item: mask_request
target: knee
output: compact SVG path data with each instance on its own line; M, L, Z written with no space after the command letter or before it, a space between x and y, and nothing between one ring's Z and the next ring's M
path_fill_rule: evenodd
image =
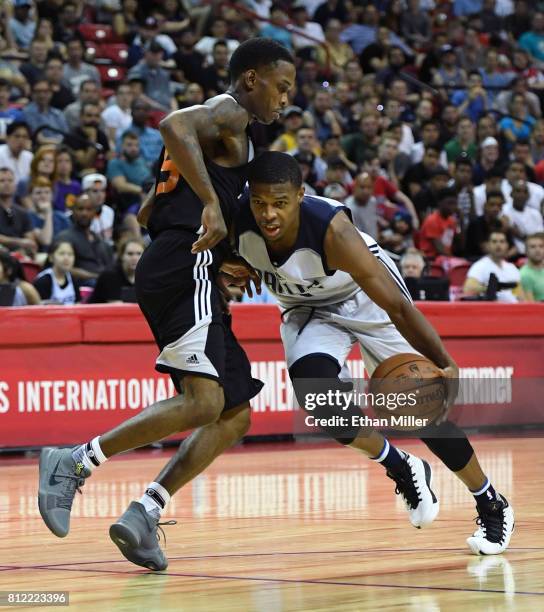
M187 400L193 417L193 427L201 427L216 422L220 417L224 407L224 395L222 387L217 385L204 388L195 393L188 394Z

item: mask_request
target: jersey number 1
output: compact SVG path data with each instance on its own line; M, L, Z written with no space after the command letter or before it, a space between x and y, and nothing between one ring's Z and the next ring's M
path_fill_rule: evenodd
M170 158L166 149L165 148L164 159L160 171L161 173L168 173L168 179L161 181L157 184L156 195L169 193L175 188L180 178L180 174L172 160Z

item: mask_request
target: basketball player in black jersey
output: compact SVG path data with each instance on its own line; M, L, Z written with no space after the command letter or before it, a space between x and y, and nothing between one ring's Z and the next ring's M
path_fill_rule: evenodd
M271 39L255 38L245 42L233 53L230 64L231 90L200 105L174 112L159 125L166 145L161 155L154 196L147 198L138 219L148 226L153 241L141 258L136 273L136 290L138 301L161 351L156 363L157 370L170 374L180 395L157 402L112 430L75 449L45 448L40 458L39 509L46 524L56 536L65 537L69 531L70 511L75 493L95 468L112 455L160 440L174 433L196 429L137 502L133 502L119 520L110 527L110 536L128 560L153 570L163 570L169 565L158 543L157 533L161 512L172 495L245 434L249 426L249 400L259 392L263 383L252 378L249 361L231 331L229 318L223 313L222 299L215 280L228 246L224 241L236 201L247 179L247 164L251 160L253 147L247 132L248 124L255 119L266 124L272 123L288 103L288 94L295 82L294 60L288 50Z

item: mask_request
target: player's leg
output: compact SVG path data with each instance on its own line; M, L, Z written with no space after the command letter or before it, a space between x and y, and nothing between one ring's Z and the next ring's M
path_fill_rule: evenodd
M490 481L481 468L474 450L464 432L453 423L448 421L435 428L433 437L422 437L422 440L429 448L466 486L475 499L477 505L479 529L466 541L474 554L496 554L506 550L514 527L514 513L507 500L495 491ZM359 337L365 359L365 366L370 375L378 364L389 357L399 353L416 352L392 325L381 328L368 329Z
M157 529L160 525L160 517L171 497L183 486L204 470L212 461L228 448L240 440L247 431L250 424L250 413L249 400L261 391L262 383L252 377L249 360L233 334L231 328L230 316L225 314L222 318L224 357L224 370L222 380L225 398L225 408L218 420L196 430L182 443L178 452L171 459L154 481L149 484L141 499L137 502L132 502L126 512L110 527L110 536L125 557L132 562L156 570L161 570L167 568L167 560L158 543Z
M354 335L334 322L331 315L338 317L335 306L316 309L310 313L304 309L291 311L281 327L281 332L290 376L300 407L307 406L306 394L334 390L346 391L346 384L338 377L355 340ZM323 428L325 432L340 443L360 451L384 467L387 475L397 483L397 491L404 497L412 524L417 527L424 527L433 521L438 511L438 503L429 485L429 465L418 458L396 448L380 433L373 429L351 425L353 419L361 416L360 408L351 404L346 410L334 405L317 407L314 412L319 418L334 415L346 417L349 425L344 427ZM349 311L352 305L345 305Z

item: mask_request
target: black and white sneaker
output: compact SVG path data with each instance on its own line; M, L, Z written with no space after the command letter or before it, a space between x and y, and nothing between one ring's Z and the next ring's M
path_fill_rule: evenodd
M475 533L467 539L467 543L473 554L492 555L500 554L508 547L514 528L515 522L513 509L505 498L497 494L497 499L492 501L484 506L476 506L478 514L476 522L479 527Z
M425 461L404 451L398 451L403 453L404 457L403 467L400 471L393 473L388 470L386 473L389 478L393 479L396 483L395 493L401 495L405 503L412 525L417 528L427 527L435 520L439 511L439 503L431 488L432 478L432 471L430 465Z

